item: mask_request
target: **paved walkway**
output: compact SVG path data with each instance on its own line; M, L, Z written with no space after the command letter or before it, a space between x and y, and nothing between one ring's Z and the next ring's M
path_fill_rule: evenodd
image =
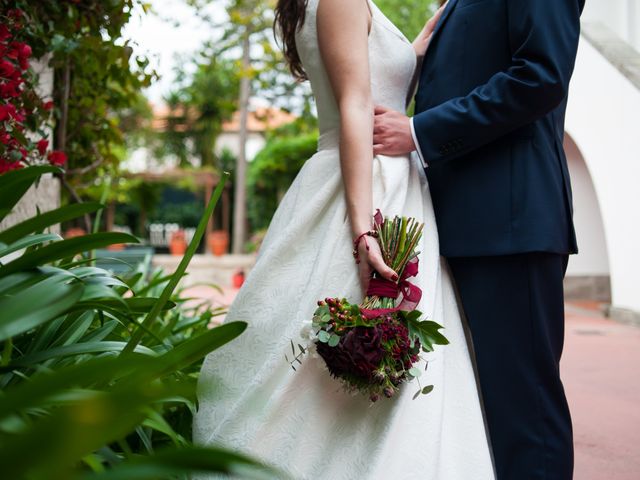
M565 386L573 417L576 454L575 480L640 480L640 328L621 324L605 318L601 313L599 305L591 302L571 302L566 305L566 343L561 368ZM218 303L229 304L237 291L225 288L222 293L203 287L195 287L188 290L188 295L203 298L209 298Z
M576 458L575 480L640 480L640 328L621 324L604 318L600 313L597 304L581 303L569 303L566 308L567 316L565 349L561 367L566 391L573 415Z

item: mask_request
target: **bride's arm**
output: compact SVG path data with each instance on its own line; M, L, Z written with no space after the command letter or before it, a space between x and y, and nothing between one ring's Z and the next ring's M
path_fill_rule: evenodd
M346 204L352 232L354 238L372 228L372 206L373 126L374 107L371 93L368 44L370 13L366 0L320 0L317 12L317 27L320 52L331 83L340 113L340 161L346 196ZM375 241L368 241L371 251L364 248L365 241L360 241L360 251L361 256L360 277L365 289L372 267L387 279L392 279L396 273L385 265Z

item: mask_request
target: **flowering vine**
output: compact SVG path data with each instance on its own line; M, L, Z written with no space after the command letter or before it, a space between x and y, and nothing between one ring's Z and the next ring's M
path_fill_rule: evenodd
M18 9L11 9L0 17L0 174L35 164L48 163L58 166L64 165L68 159L63 151L50 151L46 128L49 122L54 105L52 101L43 99L37 94L35 86L38 79L28 64L33 51L29 45L19 40L23 25L24 13Z

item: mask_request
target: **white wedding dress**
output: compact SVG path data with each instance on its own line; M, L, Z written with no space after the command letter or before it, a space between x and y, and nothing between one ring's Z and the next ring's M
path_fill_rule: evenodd
M403 386L400 395L371 404L366 396L345 394L338 381L330 377L319 358L306 358L295 373L285 360L285 353L290 354L290 339L296 340L315 309L317 300L330 296L343 296L354 302L361 300L357 269L351 254L351 238L340 168L338 145L339 112L318 49L316 29L316 8L319 0L309 0L304 24L297 38L298 49L316 97L320 128L319 151L307 161L283 199L271 223L256 264L231 307L225 321L247 320L248 329L236 340L209 355L203 365L198 388L199 408L194 421L194 441L202 445L216 444L229 447L261 459L302 480L494 480L494 476L472 364L449 274L440 260L437 231L426 179L418 158L377 156L374 160L373 180L374 206L390 217L397 214L416 217L425 223L420 259L420 272L415 282L424 292L418 308L430 318L443 325L450 344L428 355L429 370L421 377L422 385L435 384L433 393L411 400L418 387L414 382ZM373 19L369 40L372 95L375 103L403 112L416 64L414 49L401 32L372 4Z

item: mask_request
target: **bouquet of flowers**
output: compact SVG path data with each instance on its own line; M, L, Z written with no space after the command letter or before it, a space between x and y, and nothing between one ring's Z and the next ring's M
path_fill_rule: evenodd
M444 327L432 321L421 320L422 314L416 309L422 294L421 290L408 280L418 274L418 253L416 247L421 238L424 225L405 217L383 218L379 210L374 217L374 237L378 241L385 263L398 274L398 281L394 282L375 276L371 279L366 297L360 305L350 303L344 298L327 298L320 301L312 319L308 347L291 343L293 359L286 358L295 371L295 363L301 363L300 358L312 349L323 359L331 375L340 380L346 390L367 394L373 403L383 395L389 399L398 392L401 384L414 379L418 381L419 389L413 397L431 392L434 385L422 387L418 378L423 371L415 365L420 361L420 353L433 351L435 345L446 345L449 341L438 331Z

